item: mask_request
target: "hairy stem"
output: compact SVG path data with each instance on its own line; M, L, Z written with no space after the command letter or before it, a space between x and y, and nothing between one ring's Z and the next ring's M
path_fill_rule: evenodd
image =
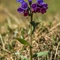
M31 4L30 7L30 15L31 23L33 20L33 14L31 10ZM30 39L31 37L30 43L32 46L32 24L31 27L31 32ZM30 46L30 60L32 60L32 48Z
M32 48L30 46L30 60L32 60ZM31 28L31 37L30 35L31 38L30 43L32 46L32 25ZM32 12L30 18L31 16L31 23L33 18Z

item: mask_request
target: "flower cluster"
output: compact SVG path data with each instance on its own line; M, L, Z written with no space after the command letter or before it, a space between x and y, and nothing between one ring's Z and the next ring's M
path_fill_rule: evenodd
M18 8L17 11L24 14L24 16L28 16L30 11L30 9L32 13L36 13L36 12L44 14L48 8L48 5L46 3L45 4L43 0L37 0L36 3L32 3L32 0L28 0L29 4L28 6L28 3L23 0L18 0L16 1L21 3L21 7ZM30 4L30 8L29 6Z

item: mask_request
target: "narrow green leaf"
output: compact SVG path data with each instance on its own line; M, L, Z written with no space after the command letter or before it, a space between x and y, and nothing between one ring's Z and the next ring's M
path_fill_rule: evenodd
M47 51L42 51L44 52L39 52L32 56L34 57L38 57L46 55L48 55L49 52Z
M30 45L28 46L33 47L25 40L20 38L16 38L19 42L25 45Z

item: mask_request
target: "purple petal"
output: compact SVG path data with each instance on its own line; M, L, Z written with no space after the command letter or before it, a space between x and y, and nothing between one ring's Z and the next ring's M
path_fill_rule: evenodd
M23 3L25 1L23 0L17 0L17 2Z
M36 12L37 6L37 4L35 3L31 5L32 11L32 12Z
M38 6L36 12L40 12L40 10L41 10Z
M24 11L21 7L16 10L21 13Z
M37 0L37 3L39 4L45 1L41 0Z
M24 11L24 16L27 16L28 15L28 11Z
M46 13L46 9L42 8L44 9L41 9L41 13L43 14Z
M38 8L37 7L37 4L35 2L34 5L33 3L31 7L34 9Z
M28 3L27 2L23 2L21 7L23 8L21 9L27 10L28 8Z
M44 9L48 9L48 5L47 4L43 2L44 3L41 3L37 6L43 9L44 7Z
M48 9L48 5L47 4L43 4L43 8Z

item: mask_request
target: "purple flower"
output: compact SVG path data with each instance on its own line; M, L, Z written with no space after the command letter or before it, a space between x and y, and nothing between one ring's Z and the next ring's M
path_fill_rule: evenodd
M37 4L35 3L30 6L34 9L38 8L37 7Z
M28 11L25 11L23 12L25 17L26 16L28 15Z
M46 9L42 8L41 11L42 14L46 13Z
M28 6L27 2L23 2L21 8L25 10L29 9L28 8Z
M42 8L48 9L48 5L44 3L45 4L40 5L44 7Z
M42 0L37 0L38 5L39 4L45 2Z
M28 6L27 2L22 2L21 4L21 8L20 6L17 10L19 13L23 13L25 17L26 16L28 15L28 10L27 12L28 8Z
M24 11L21 7L16 10L21 13Z
M25 1L23 0L17 0L17 2L23 3Z
M23 16L28 16L30 11L30 9L33 13L37 13L36 12L44 14L48 8L48 5L46 3L45 4L43 0L37 0L37 2L32 4L32 0L28 0L30 6L28 6L28 3L23 0L18 0L16 1L21 3L21 7L20 7L16 10L20 13L23 13L25 15Z
M41 11L40 7L37 7L36 12L39 12L37 13L41 12Z
M35 3L31 5L32 11L32 12L36 12L37 6L37 4Z
M44 14L48 8L48 5L41 0L38 1L41 1L40 4L37 4L37 12L42 12L40 13Z

